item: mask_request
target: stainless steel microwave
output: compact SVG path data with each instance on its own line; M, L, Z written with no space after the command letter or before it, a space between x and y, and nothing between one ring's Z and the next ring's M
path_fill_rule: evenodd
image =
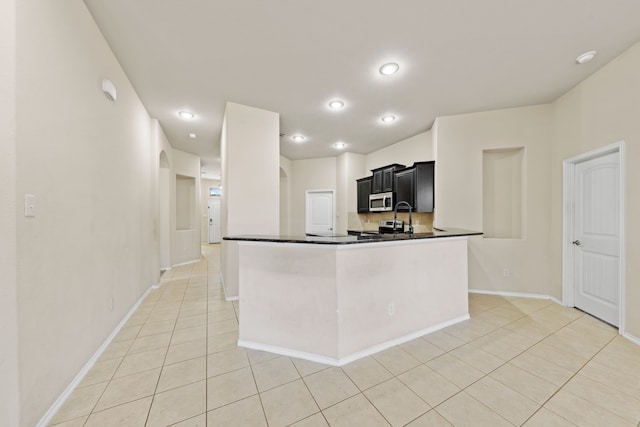
M393 192L384 192L386 193L369 194L369 211L375 212L392 211L393 209Z

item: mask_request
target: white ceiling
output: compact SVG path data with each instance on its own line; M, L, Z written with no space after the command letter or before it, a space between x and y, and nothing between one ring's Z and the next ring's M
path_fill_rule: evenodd
M225 102L229 101L281 113L281 154L292 159L334 156L339 154L331 145L339 140L348 144L347 151L366 154L429 129L438 116L551 102L640 39L640 0L401 0L395 2L384 0L84 0L151 116L158 119L173 147L201 156L207 178L219 176L219 141ZM400 71L395 76L380 76L378 67L389 60L400 63ZM593 62L577 66L575 56L590 49L599 52ZM347 104L340 112L328 110L327 103L337 97ZM198 116L187 122L176 115L179 110L191 110ZM384 125L379 118L389 112L398 118L392 125ZM303 144L293 143L289 137L298 133L307 137ZM188 138L190 131L198 135L195 141Z

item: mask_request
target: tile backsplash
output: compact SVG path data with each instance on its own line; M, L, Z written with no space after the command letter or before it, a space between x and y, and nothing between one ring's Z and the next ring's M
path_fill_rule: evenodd
M378 232L378 222L382 220L393 220L393 212L381 212L360 214L353 212L348 212L348 230L353 231L365 231ZM433 224L433 213L413 213L412 218L415 233L426 232L431 232ZM406 225L408 223L409 213L399 212L397 216L398 220L404 220Z

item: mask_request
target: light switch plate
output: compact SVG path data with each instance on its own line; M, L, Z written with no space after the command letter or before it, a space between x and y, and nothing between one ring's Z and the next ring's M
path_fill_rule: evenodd
M35 217L35 195L31 194L25 194L24 216L27 217Z

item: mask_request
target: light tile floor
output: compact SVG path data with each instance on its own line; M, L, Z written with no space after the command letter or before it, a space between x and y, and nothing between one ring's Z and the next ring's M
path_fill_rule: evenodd
M161 287L149 295L54 418L52 424L59 427L92 426L209 426L472 426L638 426L640 421L640 347L617 335L617 330L579 311L559 306L552 301L470 294L470 320L338 368L237 347L239 304L224 301L217 263L208 263L204 257L200 262L169 271L162 276ZM218 245L205 245L202 250L210 260L219 259ZM208 287L208 274L214 284Z

